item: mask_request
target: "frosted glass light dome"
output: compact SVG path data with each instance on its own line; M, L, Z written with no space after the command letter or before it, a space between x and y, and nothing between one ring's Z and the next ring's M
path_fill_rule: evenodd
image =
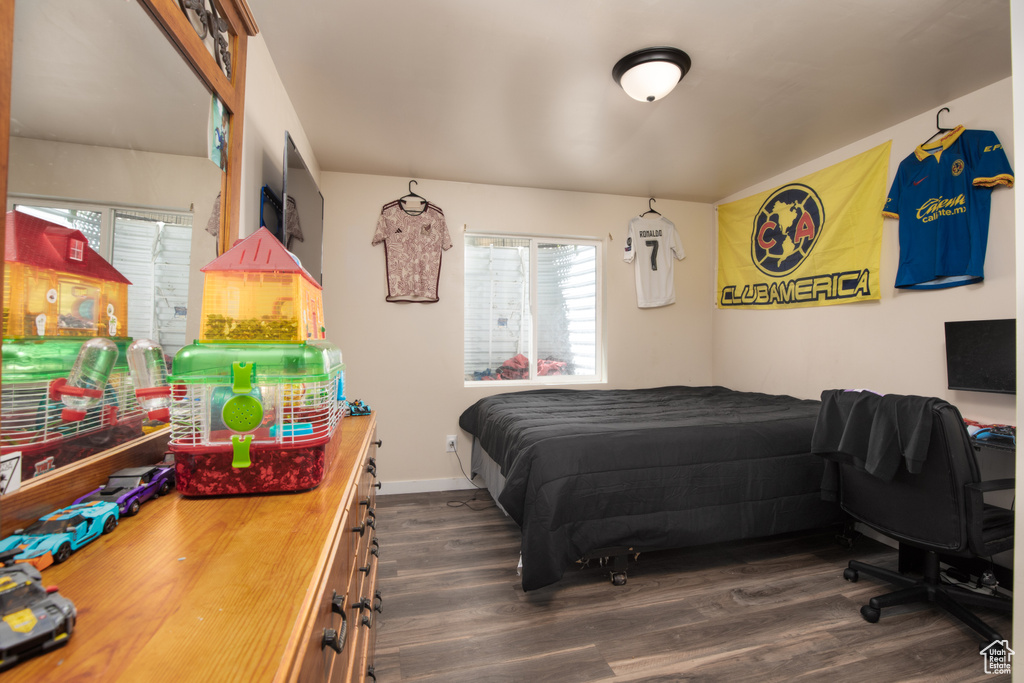
M681 79L682 73L677 65L667 62L654 61L641 64L627 71L622 77L620 84L624 91L635 100L652 102L661 99L671 91Z
M639 101L653 102L661 99L668 94L685 75L691 66L691 61L687 54L675 48L662 47L644 49L623 57L613 68L613 77L630 97Z

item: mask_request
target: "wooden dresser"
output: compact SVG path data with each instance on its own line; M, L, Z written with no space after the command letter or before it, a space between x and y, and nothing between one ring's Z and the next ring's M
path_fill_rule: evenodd
M84 547L64 563L43 571L44 584L57 586L77 607L79 620L67 646L20 664L0 676L3 681L242 681L372 681L376 615L384 607L376 583L378 541L375 534L376 416L346 417L328 448L328 468L318 489L304 493L203 499L183 497L176 492L144 504L137 517L123 518L116 530Z

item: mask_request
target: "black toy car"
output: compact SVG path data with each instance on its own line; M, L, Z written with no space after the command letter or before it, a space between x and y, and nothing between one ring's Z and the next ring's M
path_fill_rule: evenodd
M12 557L17 551L11 551L0 557L7 565L0 568L0 670L4 670L34 655L49 651L67 643L73 631L77 614L74 604L57 592L55 587L47 588L42 585L40 571L28 563L13 563Z

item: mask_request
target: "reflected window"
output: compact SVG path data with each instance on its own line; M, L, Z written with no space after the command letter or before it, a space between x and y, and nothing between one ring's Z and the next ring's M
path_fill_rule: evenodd
M186 327L192 235L192 215L138 210L116 210L113 219L113 252L112 265L133 283L129 288L129 304L128 337L145 338L158 342L168 356L172 357L186 342Z

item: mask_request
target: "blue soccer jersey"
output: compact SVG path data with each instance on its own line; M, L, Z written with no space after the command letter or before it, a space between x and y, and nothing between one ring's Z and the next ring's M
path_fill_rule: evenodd
M883 210L883 216L899 219L900 259L895 285L899 288L931 289L950 287L981 281L987 243L992 188L998 185L1013 186L1013 173L1001 144L993 131L967 130L960 125L937 141L920 146L900 163Z

